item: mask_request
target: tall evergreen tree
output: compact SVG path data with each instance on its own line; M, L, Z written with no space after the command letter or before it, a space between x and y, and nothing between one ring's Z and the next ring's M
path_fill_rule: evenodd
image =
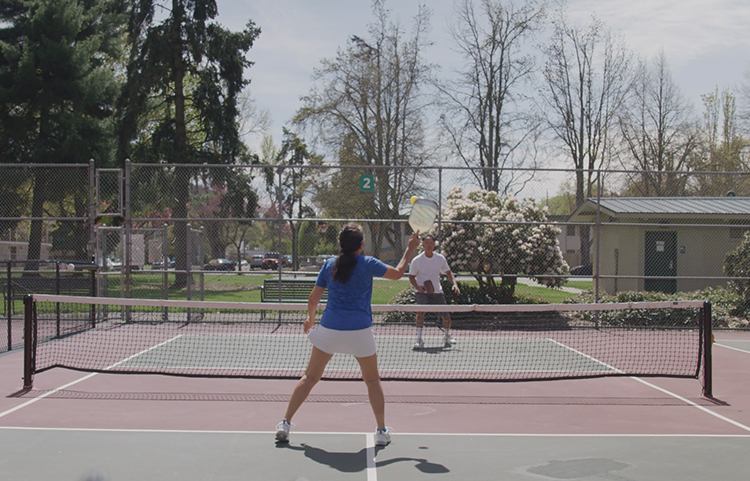
M60 163L87 163L92 157L102 165L111 157L111 131L109 122L118 90L113 63L118 57L121 38L119 32L122 24L115 5L109 0L1 0L0 5L0 148L4 153L3 162L56 164ZM35 217L30 226L28 259L39 259L43 230L41 218L44 214L46 201L62 205L61 199L67 195L76 211L73 215L86 215L87 180L78 183L67 178L64 189L52 184L54 174L50 168L34 169L30 216ZM86 255L85 235L76 237L82 240L74 248L76 255ZM30 263L28 269L36 269Z
M126 86L119 102L121 115L118 156L121 161L127 158L141 162L184 164L234 164L241 160L246 152L240 138L238 126L238 102L241 91L250 82L243 77L244 70L253 64L244 57L261 31L250 20L242 32L232 32L211 21L218 16L217 2L213 0L139 0L132 3L128 28L130 53ZM197 170L178 166L172 179L170 199L174 199L171 214L175 222L176 267L178 271L186 269L187 206L189 199L189 183ZM176 287L185 285L186 277L177 276Z

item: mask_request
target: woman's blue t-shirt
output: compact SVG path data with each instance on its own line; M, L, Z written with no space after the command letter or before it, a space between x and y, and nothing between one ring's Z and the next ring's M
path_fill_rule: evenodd
M357 262L350 278L345 284L333 280L332 276L333 266L338 258L331 258L325 262L320 271L315 285L328 289L328 298L325 309L321 318L321 326L336 330L357 330L367 328L372 325L372 313L371 308L373 277L381 277L387 272L387 265L374 257L357 255Z

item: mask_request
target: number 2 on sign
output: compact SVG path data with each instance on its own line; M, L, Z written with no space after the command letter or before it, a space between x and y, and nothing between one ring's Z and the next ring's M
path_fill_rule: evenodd
M360 191L374 191L374 179L373 175L366 175L362 174L360 178Z

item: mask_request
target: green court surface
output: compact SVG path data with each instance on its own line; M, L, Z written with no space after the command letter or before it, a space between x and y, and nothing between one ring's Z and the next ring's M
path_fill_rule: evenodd
M479 480L527 481L532 480L602 480L631 481L736 480L747 479L747 470L737 460L745 457L750 447L750 436L698 436L598 435L584 436L441 434L394 434L392 444L384 448L374 448L371 434L341 433L297 433L290 444L273 444L271 432L231 432L21 429L0 428L0 445L3 459L1 480L79 480L83 481L148 480L204 481L208 480L373 481L380 480L401 481L447 479L464 481Z

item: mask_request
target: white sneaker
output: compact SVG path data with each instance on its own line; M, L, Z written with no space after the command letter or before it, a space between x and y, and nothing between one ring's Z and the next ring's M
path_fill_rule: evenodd
M456 344L456 342L450 334L445 334L444 339L444 347L452 347L452 345Z
M291 425L288 421L283 420L277 424L276 429L276 440L282 442L286 442L288 441Z
M416 343L413 345L413 349L415 350L424 349L424 342L422 339L418 339Z
M383 430L377 429L375 435L375 446L384 446L388 445L391 441L391 437L389 432L387 428Z

